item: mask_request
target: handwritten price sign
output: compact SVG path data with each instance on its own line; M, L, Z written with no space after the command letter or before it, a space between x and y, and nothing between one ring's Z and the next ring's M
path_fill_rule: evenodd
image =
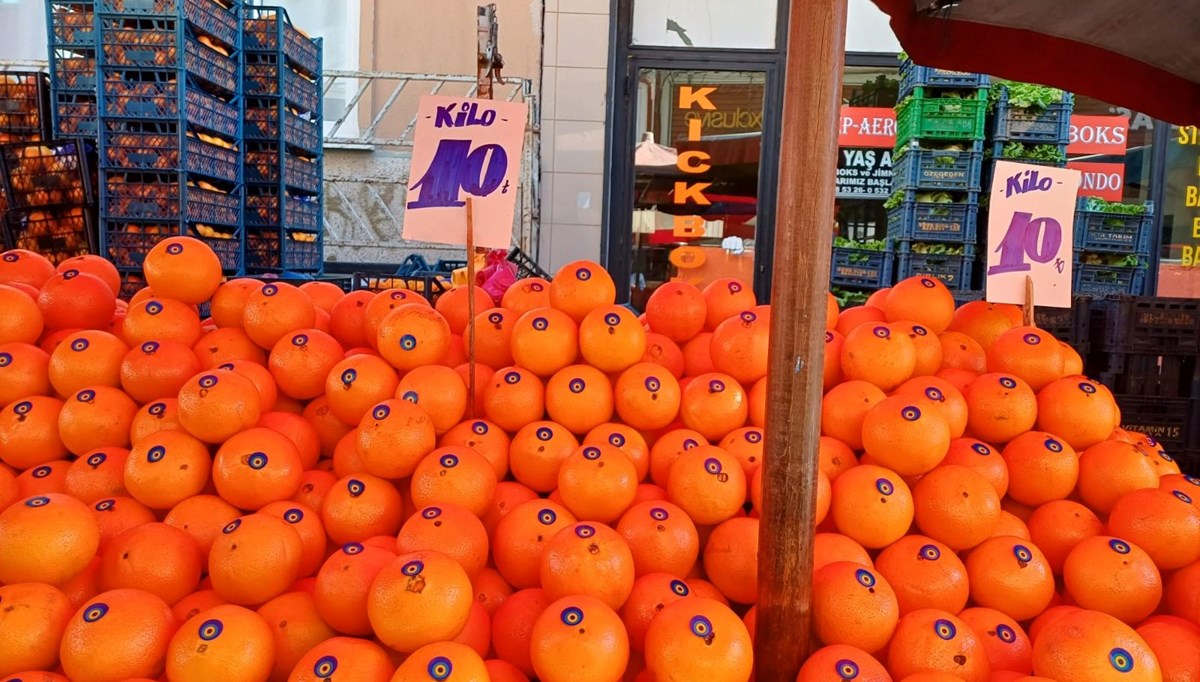
M1026 277L1032 278L1035 305L1066 308L1071 306L1073 231L1077 192L1080 181L1080 171L1001 161L996 161L991 192L987 260L986 299L990 302L1021 304L1025 302Z
M466 198L471 196L476 246L507 249L511 241L527 112L527 104L442 96L424 96L420 99L402 237L412 240L450 244L466 244Z

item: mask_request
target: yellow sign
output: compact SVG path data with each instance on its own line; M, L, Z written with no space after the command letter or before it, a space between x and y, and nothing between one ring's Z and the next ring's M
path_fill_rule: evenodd
M673 195L673 203L677 205L711 205L704 193L712 184L707 182L690 183L686 181L676 181ZM680 87L679 108L685 110L697 108L706 111L715 111L716 107L709 97L717 91L716 87L705 87L696 89L691 86ZM704 219L696 215L679 215L674 217L673 232L675 237L687 239L704 237L705 231ZM682 172L688 174L701 174L711 169L711 156L705 151L689 151L678 155L677 168ZM700 140L702 135L702 121L698 118L689 118L687 140L695 142Z

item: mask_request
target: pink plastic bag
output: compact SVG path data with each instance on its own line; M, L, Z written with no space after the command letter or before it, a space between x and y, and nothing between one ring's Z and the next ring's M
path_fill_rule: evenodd
M516 282L518 271L516 265L507 260L505 250L493 250L487 254L487 264L476 276L476 284L482 287L491 297L495 305L499 306L504 293Z

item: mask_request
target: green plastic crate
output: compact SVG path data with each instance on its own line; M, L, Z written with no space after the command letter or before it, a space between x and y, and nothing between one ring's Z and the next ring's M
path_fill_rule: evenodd
M897 150L913 140L980 140L984 138L987 105L986 90L970 98L928 98L914 96L903 102L897 110Z

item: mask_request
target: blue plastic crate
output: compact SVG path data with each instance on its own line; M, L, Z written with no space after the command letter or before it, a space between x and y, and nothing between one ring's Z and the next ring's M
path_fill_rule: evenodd
M246 57L244 79L244 89L246 96L251 98L282 97L292 106L303 112L319 112L321 100L320 83L290 67L278 54L265 54L247 53Z
M913 192L909 192L909 199L888 211L888 235L890 239L948 242L975 244L977 234L978 212L978 193L968 193L966 201L959 203L932 203L915 201Z
M1145 286L1146 270L1145 265L1137 267L1123 267L1083 264L1077 260L1073 266L1074 294L1100 297L1116 294L1143 295Z
M96 43L95 22L95 2L91 0L46 0L47 32L51 49L72 48L94 48Z
M277 52L281 49L286 60L302 71L311 75L318 75L321 70L321 50L319 42L305 36L293 26L285 8L270 6L245 7L243 47L247 52Z
M920 66L916 65L910 60L905 60L900 67L901 82L899 92L901 98L912 92L914 88L919 87L947 89L967 89L986 88L990 84L988 75Z
M103 220L123 220L186 223L199 223L211 226L224 226L239 227L242 223L242 209L241 186L229 184L218 191L188 184L206 180L182 173L164 172L140 172L122 168L106 168L101 172L101 216Z
M321 125L318 119L302 117L290 111L284 102L278 98L247 101L245 115L245 138L250 141L274 142L286 145L311 154L318 154L322 151L321 132Z
M1009 103L1007 89L1004 89L996 106L993 139L1000 141L1012 141L1057 144L1065 144L1069 141L1071 116L1073 111L1073 95L1065 92L1061 103L1047 106L1044 110L1034 111L1012 107Z
M833 247L832 252L831 275L831 284L835 286L870 288L882 288L892 285L893 253L887 250L875 250L840 247Z
M983 154L978 142L975 151L958 151L911 148L903 149L903 156L893 160L892 190L936 189L977 192L981 190Z
M1067 143L1025 142L1011 141L1007 142L997 141L991 145L991 158L987 161L1009 161L1019 163L1052 167L1065 167L1067 159ZM1021 144L1024 148L1025 153L1043 145L1056 147L1059 160L1053 161L1038 159L1027 156L1004 157L1005 147L1010 144ZM992 165L985 162L985 170Z
M320 195L293 193L276 185L248 185L245 206L245 224L249 227L279 227L290 230L300 230L318 233L322 227L322 208Z
M220 99L185 79L182 85L174 76L178 72L157 71L122 71L106 69L104 74L103 102L102 109L106 117L125 119L138 119L170 122L182 120L188 124L214 132L228 139L240 139L241 122L239 102Z
M239 61L235 52L227 56L200 41L197 35L178 19L137 19L132 27L128 20L121 16L101 15L100 20L102 67L127 70L180 69L212 86L222 89L231 96L238 92L240 81Z
M54 115L54 130L57 137L64 138L96 138L98 125L97 116L98 107L95 94L86 94L58 92L53 95L52 107Z
M915 276L927 276L940 280L952 291L971 290L976 259L973 247L968 247L963 255L923 254L901 250L896 257L896 281Z
M241 228L228 226L213 227L202 224L182 224L178 222L134 221L121 219L103 221L100 233L102 254L122 271L140 271L147 254L161 241L169 237L185 235L201 240L211 248L221 261L223 269L227 274L235 275L244 273L243 260L244 234Z
M50 73L55 92L73 92L94 95L97 84L97 62L93 51L89 53L85 52L76 53L65 53L57 55L52 61Z
M201 140L179 123L159 123L105 120L101 142L103 161L108 167L151 172L168 171L181 171L236 184L241 182L242 158L238 149L224 147Z
M99 12L103 14L114 14L129 18L164 19L184 19L203 32L230 46L239 45L241 6L240 0L231 0L229 6L212 0L100 0Z
M1145 202L1147 213L1136 215L1087 210L1087 197L1081 197L1078 202L1074 225L1074 245L1076 250L1121 253L1149 254L1153 224L1153 202Z
M39 71L0 69L0 133L4 133L12 137L14 141L22 139L34 140L51 138L50 80L46 73Z
M246 270L248 274L275 273L322 273L324 264L324 251L323 234L275 228L256 229L248 228L246 238Z
M321 191L322 181L322 160L320 156L301 156L276 143L250 143L245 154L245 183L282 183L287 187L315 193Z

